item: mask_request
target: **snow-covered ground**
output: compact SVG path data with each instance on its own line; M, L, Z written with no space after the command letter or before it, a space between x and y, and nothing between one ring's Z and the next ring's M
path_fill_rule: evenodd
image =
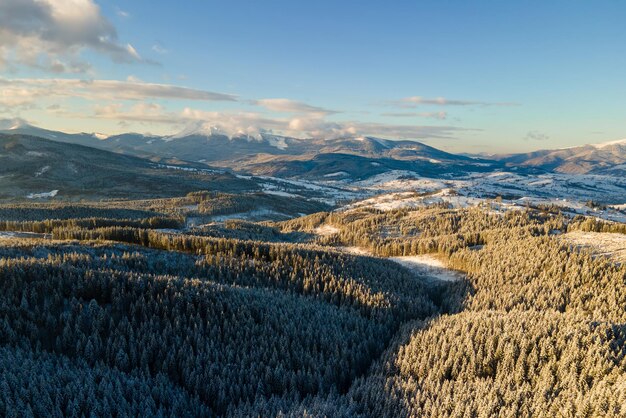
M314 233L321 236L329 236L340 232L340 231L337 227L330 225L326 224L319 227L314 230Z
M455 193L453 189L445 188L436 193L424 195L419 194L415 192L400 192L378 195L374 197L356 202L345 207L346 210L361 208L372 208L385 211L399 209L409 209L428 206L434 204L446 202L455 207L466 207L475 206L485 202L484 199L468 196L462 196Z
M48 198L54 197L58 194L59 190L53 190L49 192L35 193L31 193L26 196L29 199Z
M426 276L439 280L446 281L455 281L463 279L463 273L449 269L438 259L430 255L418 255L416 256L411 256L391 257L390 260L394 261L403 266L413 271L419 275Z
M48 171L50 170L50 166L47 165L43 167L35 173L35 177L38 177L44 174Z
M360 247L353 246L347 247L343 246L341 247L336 247L338 250L343 251L350 254L364 256L373 256L370 251Z
M359 200L348 205L343 209L351 209L369 207L380 210L391 210L403 208L415 208L440 203L447 203L455 207L466 207L478 205L488 205L498 211L523 209L528 206L551 205L562 207L563 211L572 215L580 214L618 222L626 222L626 178L617 176L548 174L534 175L521 175L511 172L471 173L463 176L439 178L420 177L410 171L392 170L352 184L349 180L333 181L333 187L343 187L357 194L366 195ZM590 201L612 204L605 209L592 208L585 204Z
M238 178L257 181L260 185L265 193L289 197L300 197L325 203L335 206L338 202L366 197L369 193L365 191L361 191L349 188L344 185L336 186L328 182L321 182L302 180L286 179L268 176L251 176L237 175Z
M352 183L352 186L373 190L402 191L410 190L424 192L428 192L441 189L448 186L445 182L439 179L423 178L419 178L413 172L400 170L394 170L379 174L358 182Z
M391 170L356 182L343 172L330 173L322 180L286 179L267 176L238 176L243 178L256 180L266 193L289 197L300 197L335 205L343 205L342 210L368 207L380 210L391 210L403 208L415 208L444 202L455 207L486 205L497 211L520 210L528 206L551 205L559 206L570 215L585 215L618 222L626 222L626 178L618 176L592 175L572 175L553 173L530 175L524 175L511 171L500 171L484 173L470 173L462 175L443 175L439 178L424 177L410 171L400 170ZM605 210L587 206L587 201L609 204Z
M0 239L24 238L49 238L49 235L45 234L34 233L28 232L20 232L4 231L0 231Z
M253 221L265 220L280 219L289 219L292 217L286 214L275 211L268 209L259 209L255 210L246 212L232 214L211 216L211 220L215 222L222 222L233 219L237 219Z
M559 238L571 244L581 247L590 248L595 255L600 255L607 256L619 262L626 262L626 234L573 231L562 235Z
M224 171L222 170L209 169L189 167L181 166L177 166L165 164L154 164L154 168L165 169L176 170L190 172L204 173L215 174L224 173Z
M419 255L415 256L410 256L390 257L386 259L393 261L414 272L419 276L448 282L460 280L464 277L463 273L447 268L442 261L430 255ZM351 254L365 256L373 256L368 250L360 247L353 246L351 247L336 247L340 250Z

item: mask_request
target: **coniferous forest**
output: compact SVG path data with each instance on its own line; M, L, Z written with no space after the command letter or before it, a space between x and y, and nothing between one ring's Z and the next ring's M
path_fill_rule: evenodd
M626 0L562 1L332 1L0 0L0 418L626 418Z
M373 417L617 417L626 416L626 265L562 238L573 232L623 234L623 225L536 209L498 213L483 207L452 209L444 205L387 211L360 209L318 213L280 222L232 221L193 227L163 199L149 210L129 204L127 208L79 206L5 206L0 209L0 328L0 416L13 417L187 416L212 417L284 416ZM435 280L394 261L394 257L434 256L462 279L454 281ZM211 198L224 205L224 196L202 196L203 207L211 207ZM238 205L230 196L227 205Z

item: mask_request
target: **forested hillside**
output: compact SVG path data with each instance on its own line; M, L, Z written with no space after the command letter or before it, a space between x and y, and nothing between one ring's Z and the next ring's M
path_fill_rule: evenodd
M486 208L453 209L442 205L409 210L382 211L363 209L323 212L274 224L232 220L187 228L184 207L198 205L194 211L221 211L237 203L232 196L217 194L197 194L175 200L142 201L127 205L3 206L0 230L38 233L31 238L0 238L0 415L11 417L34 416L361 416L365 417L626 416L626 265L561 239L572 231L623 235L623 225L539 210L496 212ZM450 282L432 280L387 258L426 255L437 258L464 279Z

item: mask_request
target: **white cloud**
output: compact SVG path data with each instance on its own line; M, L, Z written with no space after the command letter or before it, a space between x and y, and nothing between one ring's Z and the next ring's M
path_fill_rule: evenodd
M126 19L131 17L130 13L121 9L118 7L116 7L116 14L120 17Z
M270 98L266 99L255 100L250 103L260 106L272 111L286 113L305 113L321 115L327 115L339 112L311 105L301 102L284 98Z
M447 112L443 111L437 112L394 112L382 113L381 116L394 117L416 117L429 118L434 119L443 120L447 119Z
M52 79L6 79L0 78L0 105L16 105L33 104L42 99L59 98L82 98L88 100L109 101L159 99L189 100L200 101L237 101L237 96L165 84L144 83L131 76L127 81L109 80Z
M518 104L505 102L490 102L466 100L450 99L443 97L431 98L427 98L419 96L413 96L394 101L388 103L390 104L407 108L411 108L423 105L446 106L515 106Z
M116 63L146 62L130 44L119 43L117 32L113 25L102 15L98 6L93 0L1 0L0 5L0 67L13 68L22 65L54 72L86 72L89 68L89 64L81 60L80 55L83 50L88 49L108 56Z
M169 53L170 52L161 45L162 44L157 43L153 45L151 49L155 52L162 55Z
M542 132L534 130L535 131L529 131L523 139L527 141L529 140L540 141L544 141L549 139L550 137L546 134Z
M396 139L452 139L455 133L467 129L448 126L422 126L370 123L354 121L329 121L322 117L304 116L289 118L272 117L256 112L232 112L206 111L187 107L179 112L168 111L159 105L140 103L128 108L116 103L110 105L97 107L93 117L115 120L128 124L134 122L151 126L157 124L169 126L173 131L191 126L195 130L199 128L206 132L218 132L232 137L244 135L257 138L266 133L271 133L303 138L333 138L351 136L373 135Z

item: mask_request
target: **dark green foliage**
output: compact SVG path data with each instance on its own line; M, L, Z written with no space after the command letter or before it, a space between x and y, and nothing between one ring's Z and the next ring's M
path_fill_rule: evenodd
M599 219L593 218L577 217L574 221L568 225L568 231L573 231L577 230L587 232L598 232L617 233L626 234L626 224L604 221Z
M374 355L382 350L389 331L383 326L350 311L301 297L260 289L247 289L218 285L209 282L115 271L86 270L53 261L20 261L6 263L0 271L1 290L0 305L9 307L0 326L0 339L3 343L28 349L42 349L84 360L90 365L102 363L127 373L139 372L148 378L163 374L218 412L230 404L253 399L260 394L280 394L292 390L302 395L346 390L350 381L365 370Z
M128 374L100 363L89 365L86 361L43 352L35 353L29 350L2 347L0 351L0 404L0 415L7 418L52 417L110 416L115 417L142 416L183 417L210 416L210 410L196 398L191 397L188 393L175 385L162 373L153 378L138 374Z
M218 238L230 238L244 240L267 242L307 242L312 240L312 234L301 232L281 232L278 228L258 223L234 219L227 220L222 224L212 224L197 228L192 228L187 232L192 235L204 236Z
M93 218L62 220L24 221L0 221L0 231L14 231L40 233L52 233L57 229L69 229L82 228L89 229L111 227L128 227L139 228L162 229L179 229L185 224L181 218L167 217L151 217L140 219L113 219Z
M108 410L123 416L162 416L297 417L567 417L626 416L626 265L572 246L558 231L621 232L622 225L578 218L572 220L550 211L529 210L502 214L479 208L455 210L443 206L413 210L325 212L275 224L233 221L191 230L189 235L159 231L150 222L166 222L177 218L49 221L42 222L57 241L8 241L0 247L0 412L40 415L45 407L54 415L106 415ZM391 261L376 257L353 256L331 246L359 246L381 257L436 253L448 266L466 273L466 281L431 283ZM176 205L211 202L219 194L199 192L177 201ZM316 242L312 244L279 243L292 240Z
M623 384L626 371L626 327L605 322L585 322L575 315L550 312L513 311L509 313L482 311L443 317L429 324L414 324L397 344L391 348L368 377L357 381L347 397L369 416L386 417L494 417L553 417L557 416L590 417L608 416L621 417L626 415L626 388Z
M307 213L318 212L329 209L328 205L318 202L295 197L286 197L263 193L237 194L215 193L195 193L187 196L197 201L199 214L211 216L239 214L256 211L269 211L274 212L281 219L287 219L302 213Z
M126 203L126 208L121 207L117 208L90 205L76 204L30 204L10 205L8 204L0 205L0 220L5 221L21 222L28 221L63 220L83 219L90 218L123 219L139 219L150 218L159 216L158 212L131 208L133 203Z

